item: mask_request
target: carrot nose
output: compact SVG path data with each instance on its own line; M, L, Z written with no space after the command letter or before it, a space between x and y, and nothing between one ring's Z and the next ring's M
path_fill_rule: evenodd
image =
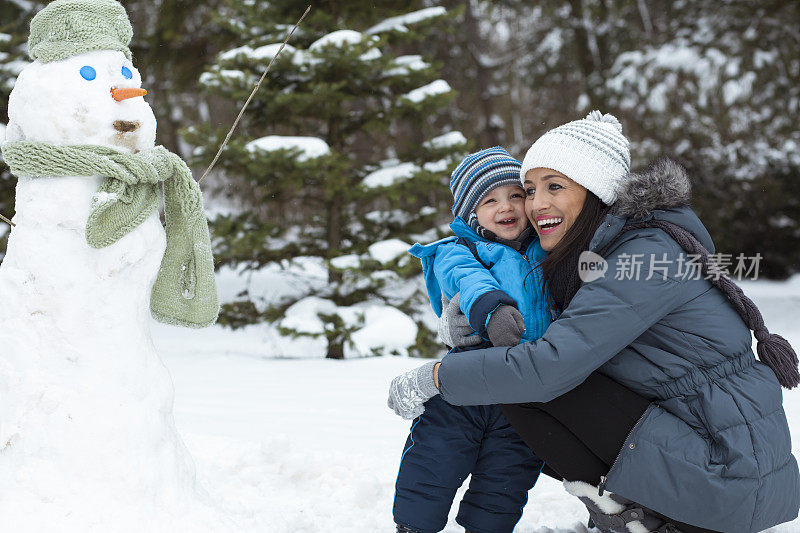
M147 93L146 89L136 88L112 88L111 91L112 96L117 102L127 99L146 95Z

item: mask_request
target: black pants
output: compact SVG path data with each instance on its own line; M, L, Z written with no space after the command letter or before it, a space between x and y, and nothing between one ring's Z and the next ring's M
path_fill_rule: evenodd
M580 385L571 391L547 403L534 403L503 406L503 411L510 423L533 452L547 464L542 473L558 478L598 485L601 477L607 474L629 434L650 404L648 400L604 375L594 372ZM669 520L684 533L714 533L709 530Z

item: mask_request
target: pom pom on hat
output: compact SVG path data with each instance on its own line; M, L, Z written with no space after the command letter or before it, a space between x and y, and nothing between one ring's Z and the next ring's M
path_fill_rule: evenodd
M28 45L30 58L44 63L61 60L76 55L95 50L114 50L123 52L129 60L132 56L128 47L133 35L133 30L124 7L117 0L56 0L48 5L34 16L31 22Z
M576 120L550 130L540 137L531 147L524 158L520 172L521 179L524 183L525 175L531 168L546 168L554 170L566 176L595 194L608 206L616 201L618 192L630 169L629 141L622 133L622 126L618 119L612 115L595 110L588 114L584 119Z
M616 117L610 114L603 114L598 110L594 110L588 114L585 119L599 122L603 122L611 124L621 133L622 131L622 125Z

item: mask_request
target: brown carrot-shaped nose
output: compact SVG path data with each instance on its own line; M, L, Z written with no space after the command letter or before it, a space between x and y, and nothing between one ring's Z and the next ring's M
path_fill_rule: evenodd
M117 102L127 99L146 95L147 93L146 89L136 88L112 88L111 91L112 96Z

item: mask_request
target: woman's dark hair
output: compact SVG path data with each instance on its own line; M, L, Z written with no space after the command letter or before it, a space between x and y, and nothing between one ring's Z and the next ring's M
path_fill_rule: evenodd
M567 307L581 285L579 274L578 265L580 254L588 248L593 235L611 208L605 204L593 193L587 190L586 197L581 211L572 225L560 241L540 264L542 272L543 293L549 296L550 304L555 310L561 311Z

